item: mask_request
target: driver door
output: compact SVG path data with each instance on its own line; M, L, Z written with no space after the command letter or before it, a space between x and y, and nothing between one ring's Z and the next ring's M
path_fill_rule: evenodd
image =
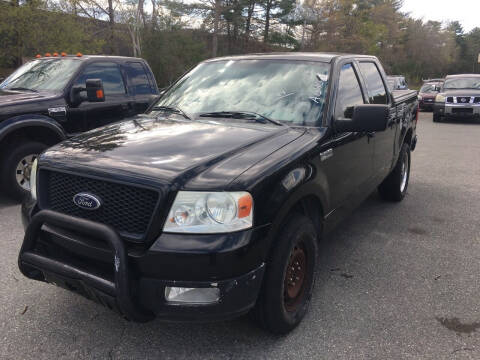
M105 98L105 102L92 103L85 101L76 107L70 107L67 112L67 117L68 121L67 130L69 133L82 132L118 121L134 114L134 100L128 93L124 76L119 65L115 62L101 61L89 63L77 77L72 86L80 86L84 87L87 79L101 79L103 83Z
M324 166L331 185L331 205L333 210L339 210L339 214L346 212L357 204L357 199L362 199L370 187L372 181L374 154L374 139L365 133L355 132L335 132L329 144L330 159L324 161ZM360 81L359 72L354 62L347 62L341 68L339 76L335 106L334 118L343 120L352 118L354 106L366 103L366 99Z

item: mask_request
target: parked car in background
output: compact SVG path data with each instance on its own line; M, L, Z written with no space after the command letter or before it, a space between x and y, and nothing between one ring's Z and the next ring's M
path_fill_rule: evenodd
M433 121L438 122L444 119L450 120L461 119L480 119L480 74L460 74L458 75L451 75L447 76L443 85L435 100L434 109Z
M392 91L395 90L409 90L408 85L404 76L400 75L391 75L387 76L387 81L388 85Z
M433 110L433 104L434 106L436 96L439 92L443 84L443 81L434 80L426 80L419 91L418 99L419 101L419 106L421 110Z
M30 191L31 166L37 155L47 148L73 135L144 112L158 96L158 90L155 79L147 63L142 59L128 57L73 55L39 57L25 64L4 80L0 85L0 189L6 194L19 200Z
M407 192L412 152L416 144L417 93L413 91L389 91L381 63L374 56L306 53L273 54L221 57L203 62L176 82L146 113L69 139L44 152L34 163L31 197L23 203L22 212L26 232L18 263L23 274L32 279L53 283L97 301L134 321L147 321L154 318L184 320L218 320L236 317L251 311L262 326L275 333L286 333L299 324L308 309L318 266L318 242L376 188L385 200L401 201Z

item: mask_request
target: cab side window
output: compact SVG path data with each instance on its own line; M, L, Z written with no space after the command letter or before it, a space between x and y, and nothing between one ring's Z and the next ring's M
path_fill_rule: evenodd
M141 62L127 62L127 71L130 81L132 85L131 87L134 94L139 95L150 94L154 93L144 67Z
M364 104L364 100L358 78L352 64L348 62L348 64L343 65L340 73L339 84L335 108L335 118L352 118L354 106Z
M360 62L360 70L365 80L369 99L370 104L387 104L388 102L387 92L378 69L375 63L371 62Z
M85 86L86 79L101 79L103 83L104 91L106 96L111 95L122 95L126 93L125 85L123 79L119 66L115 63L107 62L99 62L88 65L75 81L75 86Z

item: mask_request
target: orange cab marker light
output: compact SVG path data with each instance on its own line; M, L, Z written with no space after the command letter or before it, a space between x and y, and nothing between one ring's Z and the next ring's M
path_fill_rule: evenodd
M239 198L238 203L238 216L239 218L243 218L249 216L251 212L252 208L253 202L252 198L250 194L246 194Z
M104 96L103 90L96 90L96 95L97 99L102 99Z
M83 54L79 52L75 55L78 57L82 57L83 55Z
M67 53L65 52L61 52L61 56L63 57L67 56Z
M60 55L56 52L54 52L53 55L54 57L58 57Z
M39 54L38 54L34 57L39 58L43 57Z
M51 54L49 53L45 53L45 57L51 57Z

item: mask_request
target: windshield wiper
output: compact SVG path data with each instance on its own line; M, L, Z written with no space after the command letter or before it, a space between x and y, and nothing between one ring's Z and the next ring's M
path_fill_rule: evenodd
M37 90L24 87L14 87L12 88L3 88L6 90L23 91L28 91L37 93L38 92Z
M202 117L223 118L231 118L238 119L253 120L264 123L269 122L283 127L283 124L277 121L257 113L249 111L219 111L217 112L211 112L203 113L198 116Z
M156 106L152 108L152 111L164 111L176 113L181 115L184 117L189 120L192 120L190 116L182 110L180 108L172 106Z

